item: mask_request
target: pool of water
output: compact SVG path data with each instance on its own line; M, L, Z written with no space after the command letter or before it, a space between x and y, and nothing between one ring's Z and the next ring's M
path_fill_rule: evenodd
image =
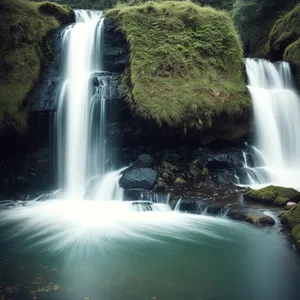
M130 211L128 203L98 203L86 201L79 204L62 201L50 201L2 209L0 213L1 229L0 262L1 266L0 279L0 299L40 299L131 300L149 299L176 300L254 300L299 300L300 296L299 278L300 274L300 258L282 234L275 229L269 228L256 228L251 225L216 217L184 214L163 209L155 211L142 212Z

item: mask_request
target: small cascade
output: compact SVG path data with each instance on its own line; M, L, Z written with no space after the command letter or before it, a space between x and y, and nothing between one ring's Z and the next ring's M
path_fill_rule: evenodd
M246 66L249 83L248 88L252 98L253 104L256 139L256 147L254 148L255 155L262 162L259 164L249 165L247 161L247 154L245 154L244 169L246 173L245 178L239 178L239 184L251 186L253 188L258 188L272 184L281 186L290 187L300 190L300 137L299 133L300 123L300 99L293 85L292 74L289 64L284 62L274 64L266 60L246 59Z
M163 212L167 212L171 211L171 208L167 205L159 203L155 203L148 201L133 201L131 202L132 206L132 209L135 211L141 212L156 211Z
M182 199L181 197L176 203L175 208L174 206L174 211L180 211L180 207Z
M149 201L153 203L160 203L169 204L171 195L170 193L149 192L148 192L141 192L138 200Z

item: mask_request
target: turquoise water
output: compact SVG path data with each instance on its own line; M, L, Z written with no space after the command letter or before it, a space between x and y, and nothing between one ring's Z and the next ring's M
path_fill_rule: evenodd
M116 215L106 207L106 211L99 212L99 221L94 206L89 218L78 217L78 213L67 212L63 215L56 203L51 214L41 214L40 206L12 208L1 212L2 226L1 252L0 299L65 299L134 300L145 299L180 300L184 299L193 300L267 300L298 300L300 296L299 278L300 274L300 258L283 234L272 228L260 229L250 225L216 217L200 216L177 213L167 211L131 213L122 207ZM81 214L88 213L81 209Z

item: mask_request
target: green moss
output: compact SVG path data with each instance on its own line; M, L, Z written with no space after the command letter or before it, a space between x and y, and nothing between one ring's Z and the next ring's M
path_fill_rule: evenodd
M242 73L243 57L241 43L230 18L225 12L220 12L208 7L201 7L186 1L168 2L160 3L149 2L142 5L109 10L105 15L116 21L120 29L125 35L130 47L130 65L123 80L130 106L135 113L146 119L154 119L158 125L166 124L174 127L181 126L186 130L192 128L198 130L211 127L216 117L222 114L228 116L240 116L250 103L246 90Z
M283 213L281 217L281 223L282 223L289 226L288 227L292 230L292 236L295 241L296 247L300 252L300 204L297 205L290 210L286 212Z
M300 224L296 225L294 228L293 226L292 232L292 236L294 239L296 244L296 248L300 251Z
M177 180L174 181L175 184L186 184L186 182L183 178L179 177L175 179Z
M280 17L276 22L271 31L270 36L270 47L272 52L283 54L286 47L295 41L300 37L300 3L294 9Z
M58 15L59 5L55 5L56 12L56 16L53 16L49 13L41 13L40 9L44 10L50 4L47 2L39 3L35 3L24 0L17 0L13 1L7 0L1 0L0 7L2 13L0 23L1 28L0 35L0 113L0 128L7 126L13 126L17 131L22 132L26 131L27 125L27 109L23 104L23 100L38 78L40 72L41 50L42 40L50 30L58 28L61 24L61 21L64 11L68 17L72 11L63 6Z
M208 176L209 174L209 172L207 168L203 168L202 173L201 171L202 176Z
M70 23L72 16L73 13L71 8L67 5L60 5L56 3L46 2L41 2L43 3L38 3L36 4L38 8L39 12L47 16L54 16L61 24L65 24Z
M282 223L287 225L291 228L292 228L300 223L300 206L298 203L298 205L294 207L288 211L283 213L281 217L281 221Z
M300 39L297 40L297 41L289 45L286 49L284 53L284 60L288 61L289 62L293 65L295 71L296 81L296 82L300 84Z
M275 204L281 206L285 206L289 201L298 203L300 200L300 193L297 191L291 188L287 188L275 186L269 186L259 190L251 190L244 194L244 199L247 200L259 202L267 204Z

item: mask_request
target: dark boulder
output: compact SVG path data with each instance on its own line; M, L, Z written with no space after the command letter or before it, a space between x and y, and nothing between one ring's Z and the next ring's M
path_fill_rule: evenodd
M125 172L119 182L120 186L125 189L144 189L148 190L152 189L153 185L154 185L156 180L157 172L150 168L134 168L136 169L131 169Z
M155 162L155 161L151 155L147 154L140 154L138 158L135 163L136 166L151 166L156 163Z
M261 216L263 217L259 217L255 222L255 224L268 225L275 225L275 220L270 216Z

